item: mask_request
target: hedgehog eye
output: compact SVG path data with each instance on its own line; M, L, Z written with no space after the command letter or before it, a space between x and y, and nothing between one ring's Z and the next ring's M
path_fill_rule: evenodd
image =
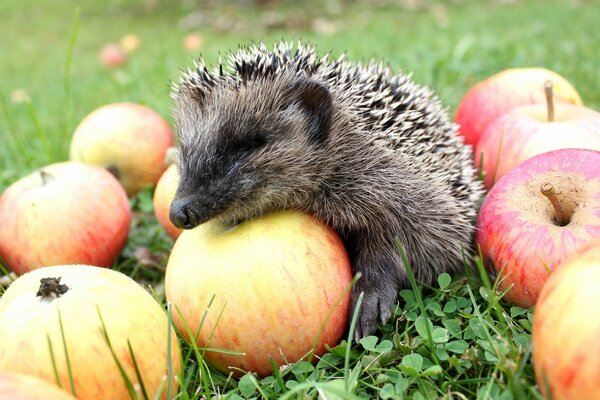
M239 140L237 140L230 144L229 150L233 152L240 153L252 152L257 150L263 147L266 143L266 138L262 135L252 135Z

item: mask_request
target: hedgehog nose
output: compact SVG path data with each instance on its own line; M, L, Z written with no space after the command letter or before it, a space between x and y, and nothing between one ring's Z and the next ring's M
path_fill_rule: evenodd
M171 221L177 228L186 229L192 229L198 225L197 220L193 211L189 208L188 203L185 199L177 199L172 202L170 209L169 216Z

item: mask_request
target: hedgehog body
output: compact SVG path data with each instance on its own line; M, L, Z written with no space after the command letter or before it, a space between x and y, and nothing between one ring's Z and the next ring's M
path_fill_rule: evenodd
M352 260L354 272L362 275L353 289L351 305L355 305L360 293L364 294L355 336L359 337L373 333L378 323L388 321L399 290L408 284L406 270L398 251L397 242L401 243L418 280L429 284L442 272L457 272L464 266L464 253L472 250L476 212L483 191L473 166L471 150L456 134L456 129L439 101L430 90L414 83L406 74L395 74L377 62L366 65L350 63L343 56L335 60L317 56L313 48L300 43L296 47L282 42L271 51L263 45L238 50L230 55L230 66L209 71L202 62L184 76L173 92L175 103L174 111L181 148L179 164L181 180L171 209L171 220L178 226L189 229L213 217L232 224L281 209L302 209L334 227L344 239Z

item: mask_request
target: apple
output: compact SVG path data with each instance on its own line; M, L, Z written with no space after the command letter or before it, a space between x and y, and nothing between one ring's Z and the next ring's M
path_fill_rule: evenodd
M75 400L75 398L69 393L55 385L43 380L23 374L7 372L0 373L0 400Z
M2 342L0 349L0 372L26 373L50 382L60 381L61 387L71 390L70 377L71 372L75 396L80 400L147 398L153 399L160 392L159 398L166 399L168 391L173 398L177 389L175 377L180 372L181 362L179 342L165 312L152 296L133 280L120 272L104 268L84 265L62 265L41 268L25 274L12 283L0 299L0 335ZM134 397L130 396L121 368L131 383ZM147 395L143 397L140 378Z
M483 133L477 144L475 154L475 162L476 168L481 167L484 174L484 182L487 188L491 188L496 181L514 167L532 156L553 150L564 148L585 148L595 150L600 150L600 113L588 108L564 103L554 104L553 97L552 82L548 81L545 86L547 105L532 105L516 107L507 113L494 120Z
M476 239L486 260L491 262L497 271L501 273L499 290L506 291L505 299L521 307L527 308L535 304L543 285L551 272L567 257L584 244L600 236L600 152L586 149L561 149L537 155L527 160L503 176L490 191L483 203L477 219Z
M108 267L115 262L127 239L131 218L131 213L127 197L122 187L114 177L101 167L74 162L63 162L44 167L30 174L9 186L0 197L0 257L9 268L18 274L43 266L70 263L87 263Z
M173 146L173 133L168 123L158 114L150 108L135 103L114 103L100 107L85 117L76 129L70 145L70 159L103 166L113 173L123 185L130 198L146 186L154 186L167 167L164 161L167 149Z
M133 34L127 34L121 38L119 43L121 48L124 52L128 53L132 52L136 50L140 47L141 43L141 39L137 35Z
M287 211L267 215L227 229L212 220L192 230L185 230L176 241L168 262L165 280L166 299L174 306L173 317L174 323L188 342L194 339L199 347L237 351L244 354L229 354L208 350L203 358L221 371L239 376L242 370L255 372L261 376L270 375L272 371L270 359L278 366L295 362L307 356L314 350L315 355L321 355L326 351L325 344L335 347L347 327L350 290L352 275L348 256L340 238L332 229L301 211Z
M561 102L582 105L582 100L574 87L563 76L544 68L509 68L478 83L468 91L459 103L454 121L460 125L459 132L464 138L465 143L475 146L480 137L490 123L499 116L504 114L516 106L531 104L545 104L544 92L540 90L546 80L554 81L556 102Z
M170 206L175 195L179 179L178 167L174 164L168 167L159 180L154 191L153 202L155 215L159 223L171 238L177 239L183 230L178 228L171 222L169 216Z
M185 50L190 51L195 51L199 50L203 47L204 41L203 37L200 33L192 32L184 36L183 41L183 46Z
M123 66L127 61L127 55L119 45L115 43L106 43L102 48L100 52L99 56L101 63L107 67L112 68L117 68Z
M600 303L600 291L597 286L600 281L600 240L595 240L578 251L562 263L558 269L549 278L542 290L535 309L532 334L534 367L539 388L545 398L557 400L600 400L600 320L595 314Z

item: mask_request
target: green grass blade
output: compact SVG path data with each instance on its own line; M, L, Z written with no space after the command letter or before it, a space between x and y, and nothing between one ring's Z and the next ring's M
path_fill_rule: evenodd
M142 394L144 400L149 400L142 376L132 347L129 339L127 339L127 345L130 356L132 360L132 365L133 363L135 373L139 383Z
M398 239L396 240L397 248L407 273L407 276L411 285L414 295L422 315L426 320L425 326L430 353L432 358L436 364L440 365L440 361L437 355L431 327L429 325L428 320L427 311L423 302L420 290L417 283L403 246Z
M58 312L59 323L61 335L65 357L68 374L71 391L74 397L77 397L73 377L73 373L68 352L67 345L66 337L62 320L60 309Z

